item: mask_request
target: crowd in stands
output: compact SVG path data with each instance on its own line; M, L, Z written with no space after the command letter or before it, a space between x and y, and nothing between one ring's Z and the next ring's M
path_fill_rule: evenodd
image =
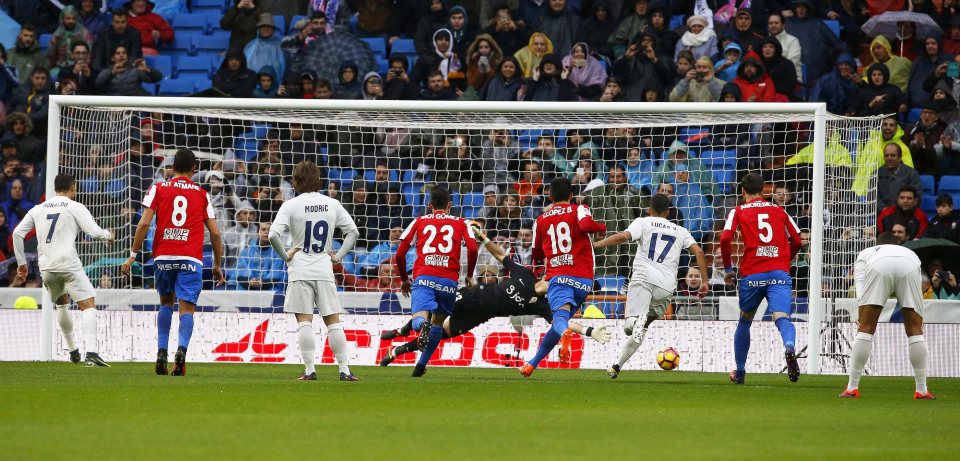
M878 187L875 230L903 230L904 239L935 237L958 241L953 201L960 198L960 122L960 5L955 1L752 1L745 7L708 0L713 16L694 14L695 1L683 0L507 0L502 2L429 0L131 0L1 0L0 7L22 25L14 45L0 50L0 143L4 160L0 205L0 238L3 242L26 210L43 199L48 99L51 94L139 96L156 94L246 98L537 101L825 102L831 113L855 116L887 115L879 130L856 134L832 132L828 141L828 167L850 170L849 201L863 202L874 179ZM282 264L270 250L263 229L281 202L294 194L288 179L292 165L303 158L316 161L328 176L329 193L344 202L363 232L358 253L339 267L338 275L350 289L382 290L398 286L390 261L402 228L423 209L422 194L433 184L449 185L457 194L457 210L480 221L520 262L528 263L531 223L547 203L545 184L558 175L570 177L579 195L611 229L622 229L644 210L651 194L661 192L674 198L671 218L683 223L699 241L711 242L731 201L738 172L764 169L772 199L786 208L805 230L810 228L810 186L804 182L812 159L810 126L792 124L733 124L713 126L702 136L689 136L675 129L619 128L523 134L515 130L422 133L404 129L352 130L289 123L260 127L239 123L188 123L193 131L178 136L172 126L185 120L146 114L136 117L129 152L96 152L79 172L82 192L112 198L170 176L170 163L153 153L160 148L193 147L211 151L225 160L207 162L198 180L212 190L225 236L232 288L282 288ZM860 29L869 17L906 8L927 16L942 32L921 34L916 22L896 23L894 36L868 35ZM631 250L598 252L600 276L627 277ZM693 275L684 270L681 288L693 291L702 282L729 293L716 273ZM954 277L934 271L930 278L934 293L957 291ZM115 203L118 223L135 222L137 209L128 203ZM707 154L733 152L722 159ZM120 283L106 276L101 284Z

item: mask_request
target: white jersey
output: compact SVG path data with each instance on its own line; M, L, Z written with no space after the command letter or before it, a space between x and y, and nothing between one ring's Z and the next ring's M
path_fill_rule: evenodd
M697 243L688 230L661 217L645 217L635 219L627 229L632 240L638 242L637 253L634 260L632 281L640 281L649 283L672 293L677 288L677 275L681 251Z
M20 265L25 263L22 241L30 231L36 229L37 235L40 271L49 272L67 272L84 271L75 246L75 242L81 230L95 239L106 240L112 235L96 223L88 209L82 204L60 195L51 198L31 209L16 227L14 235L16 257Z
M909 249L898 245L884 244L864 249L859 253L854 265L854 275L856 291L859 298L865 293L867 276L869 272L875 272L887 274L911 274L916 271L917 279L916 281L919 285L919 273L921 266L921 262L916 253Z
M283 203L271 227L271 231L283 235L288 231L294 247L303 249L288 262L288 281L297 281L306 280L335 282L332 266L331 258L328 252L333 250L332 245L334 229L340 229L342 233L358 232L357 226L339 201L318 192L302 194Z

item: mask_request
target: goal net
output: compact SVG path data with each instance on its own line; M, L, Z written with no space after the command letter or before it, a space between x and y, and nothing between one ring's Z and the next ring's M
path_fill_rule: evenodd
M201 160L194 180L210 191L226 247L227 286L216 288L206 272L191 352L192 361L298 362L294 320L282 314L285 268L266 242L264 232L282 203L295 195L289 178L294 164L309 159L322 167L327 194L342 201L362 232L355 251L335 269L355 364L375 365L389 347L412 338L380 341L380 332L402 326L408 319L410 301L399 294L393 257L400 230L424 211L430 189L440 185L453 191L453 214L476 220L515 261L531 266L531 224L549 203L545 189L553 177L570 177L577 196L612 233L624 230L633 219L643 215L654 192L672 196L671 218L688 228L707 253L710 270L702 275L688 255L682 260L676 300L663 320L655 322L628 369L653 369L657 350L671 345L679 349L684 370L725 371L733 364L732 335L739 311L734 287L723 285L718 241L726 213L739 202L737 179L751 170L760 173L767 183L765 196L783 206L803 230L804 247L791 270L794 281L793 319L797 320L799 347L809 346L808 371L844 373L857 310L851 296L853 261L860 249L872 244L876 210L875 175L857 167L858 150L868 149L881 121L815 115L819 105L711 104L431 104L394 101L287 101L126 98L57 99L46 174L70 173L79 179L79 201L86 204L101 225L117 232L114 245L83 240L78 249L104 309L100 349L107 360L150 361L156 350L154 272L148 241L131 277L122 277L117 269L129 251L144 194L151 184L172 177L172 156L179 148L191 148ZM576 334L564 339L569 355L553 352L544 367L605 368L618 356L625 296L636 246L625 245L597 253L595 291L581 308L582 324L612 326L615 340L605 346ZM495 318L466 335L445 342L435 363L459 366L512 366L531 356L548 326L541 318ZM755 324L749 369L778 373L782 367L782 344L771 321ZM890 362L876 365L886 374L909 374L902 345L891 340L888 350L874 355ZM51 330L53 359L65 359L64 346L51 321L27 312L9 312L22 322ZM502 265L482 249L476 277L502 275ZM711 284L711 295L701 300L691 296L701 282ZM956 341L956 329L946 328L944 334L927 336L935 349L938 336ZM938 373L958 374L956 358ZM324 345L319 362L332 363L332 353ZM205 246L207 272L213 253Z

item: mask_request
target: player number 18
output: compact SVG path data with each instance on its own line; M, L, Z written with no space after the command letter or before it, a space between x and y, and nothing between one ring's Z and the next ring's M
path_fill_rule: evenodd
M559 222L561 223L553 224L548 228L547 232L551 239L551 246L553 254L558 254L558 249L560 254L565 254L570 252L572 247L572 239L569 224L565 222Z

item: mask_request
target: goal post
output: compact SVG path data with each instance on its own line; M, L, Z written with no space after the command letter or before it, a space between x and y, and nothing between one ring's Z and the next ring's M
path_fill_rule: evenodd
M821 330L827 313L824 272L830 272L833 281L842 268L825 268L824 253L827 249L824 224L826 208L836 222L845 209L831 193L825 155L829 132L839 134L848 148L865 139L868 131L879 128L879 119L851 119L829 115L823 103L570 103L235 99L80 96L52 96L50 100L46 188L48 196L53 194L53 179L60 171L80 172L103 165L103 156L116 156L115 174L132 171L121 153L128 148L135 125L156 115L151 124L151 149L142 155L167 154L184 147L211 153L211 163L244 157L252 164L266 168L269 182L279 184L277 195L283 194L283 174L269 172L270 155L260 152L278 126L296 124L317 137L330 133L316 154L341 193L370 174L381 159L406 187L408 176L426 182L442 183L437 176L460 177L438 169L430 156L443 149L442 140L453 132L467 140L472 150L487 152L488 130L508 130L511 169L529 159L523 156L537 146L536 134L549 133L553 143L573 142L569 133L586 133L594 153L573 152L571 162L589 169L595 180L581 188L586 200L598 200L596 189L608 175L593 169L624 165L628 149L637 149L658 168L670 159L678 141L711 182L689 190L716 189L708 200L696 201L695 193L677 194L676 201L686 200L690 216L707 206L708 228L701 233L713 241L722 218L738 198L737 173L782 164L781 158L812 146L812 166L807 177L774 175L772 182L786 183L797 196L802 194L810 231L809 269L803 277L809 292L804 301L806 319L807 373L821 373ZM144 192L128 180L117 185L82 193L98 221L117 213L116 197L138 203ZM483 198L484 178L497 176L507 159L483 157L472 187L458 182L458 205L477 214L483 203L465 201ZM44 299L40 359L54 359L55 330L51 304ZM598 261L598 278L628 277L634 250L623 248L616 268ZM712 302L714 314L698 327L705 334L731 300L719 296ZM618 318L617 302L598 297L596 303L608 318ZM522 208L529 198L498 179L499 195L518 195ZM97 253L86 260L108 258L110 251L89 244L80 251ZM709 136L716 138L723 127L733 135L728 144L710 144ZM675 171L645 171L666 181L677 181ZM625 130L623 145L605 130ZM711 357L700 351L701 369L709 370ZM861 202L875 198L875 179ZM375 271L360 272L356 278L376 279ZM334 178L334 172L351 171L351 178ZM544 156L533 159L544 167L552 161ZM284 152L280 171L292 166ZM865 216L859 216L848 225L863 226ZM704 127L707 138L687 133ZM597 295L622 295L621 287ZM422 200L422 190L417 190L411 201ZM706 157L732 151L727 158ZM574 172L553 174L581 175L581 167ZM359 251L373 253L374 244ZM615 354L616 344L604 347ZM370 141L375 135L388 140ZM852 182L852 176L837 179ZM385 236L390 229L378 228Z

